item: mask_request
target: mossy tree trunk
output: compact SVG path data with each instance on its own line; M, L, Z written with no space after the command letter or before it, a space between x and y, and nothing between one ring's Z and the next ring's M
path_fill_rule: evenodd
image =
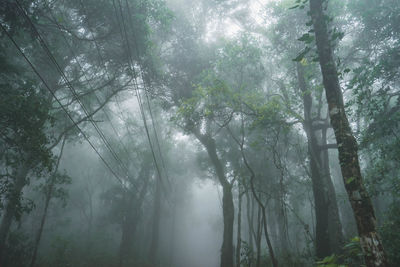
M339 161L345 186L356 220L361 246L363 250L366 266L371 267L379 267L388 266L381 240L376 230L376 220L371 200L363 184L358 157L358 148L356 140L351 130L349 122L345 113L343 97L340 85L328 28L328 18L324 11L326 8L327 0L310 0L310 10L312 21L314 28L319 60L322 73L331 124L334 131L338 147L339 157Z

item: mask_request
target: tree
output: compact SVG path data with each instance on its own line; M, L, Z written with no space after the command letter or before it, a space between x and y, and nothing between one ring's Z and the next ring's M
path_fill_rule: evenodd
M357 143L351 130L345 111L343 97L339 81L336 65L334 58L332 44L328 30L328 20L325 11L327 1L319 0L310 0L310 11L315 33L317 48L329 110L329 114L331 122L336 138L339 154L339 160L345 185L354 213L360 238L361 245L367 266L387 266L387 262L381 240L376 229L376 220L371 200L364 186L359 163Z

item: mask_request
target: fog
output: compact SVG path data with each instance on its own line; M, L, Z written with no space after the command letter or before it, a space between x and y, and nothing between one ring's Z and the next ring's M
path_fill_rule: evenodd
M388 0L103 0L2 0L0 7L0 267L306 267L311 266L386 267L400 265L400 198L399 167L400 144L398 136L400 117L400 2Z
M191 198L187 203L183 203L176 213L177 218L181 218L176 226L176 230L178 234L175 244L169 244L175 246L175 249L181 253L175 256L175 266L219 266L219 256L220 244L222 240L221 235L223 227L222 209L220 195L218 186L212 181L207 180L200 182L195 182L190 187Z

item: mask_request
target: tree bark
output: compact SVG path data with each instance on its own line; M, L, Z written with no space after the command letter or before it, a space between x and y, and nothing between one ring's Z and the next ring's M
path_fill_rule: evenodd
M225 175L224 168L218 156L214 139L210 136L206 134L206 135L196 132L195 134L199 141L203 144L206 149L210 159L214 167L219 181L222 186L223 190L222 204L223 214L223 222L224 226L223 235L223 241L221 251L221 260L220 267L230 267L234 266L233 262L233 243L234 209L233 199L232 192L232 186L228 181Z
M310 92L307 88L307 85L304 76L303 66L298 62L296 68L299 87L303 95L304 115L304 121L303 126L306 133L308 144L308 152L310 159L310 165L312 185L315 206L316 228L316 257L321 258L329 256L333 253L338 253L343 245L343 238L337 203L335 190L331 178L329 167L329 158L327 149L321 150L317 135L316 130L313 126L313 121L312 114L313 100ZM322 129L322 135L320 139L322 144L326 144L326 133L327 127Z
M261 253L261 248L262 230L263 218L261 214L261 206L258 206L257 221L257 226L256 228L257 230L255 238L257 252L256 255L256 267L260 267Z
M356 220L361 246L363 250L366 266L371 267L377 267L388 266L386 257L381 240L376 230L376 220L371 200L363 184L358 157L358 148L356 140L351 130L344 108L344 103L331 43L328 28L328 19L324 11L327 0L310 0L310 11L315 33L318 54L328 106L329 114L331 122L335 135L338 147L340 165L345 186Z
M241 187L239 183L238 190L238 208L237 227L237 236L236 255L236 266L239 267L240 267L241 255L240 256L241 250L241 224L242 202L243 192L241 192L240 187Z
M246 190L246 211L248 227L248 240L249 244L248 244L251 251L253 252L253 237L254 231L253 227L254 209L254 205L252 205L252 202L254 202L254 200L250 198L250 195L248 190Z

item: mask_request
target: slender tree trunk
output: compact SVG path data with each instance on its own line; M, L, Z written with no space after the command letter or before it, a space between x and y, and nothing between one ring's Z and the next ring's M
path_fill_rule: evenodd
M249 171L251 175L250 180L250 186L253 196L262 210L262 214L264 222L264 227L265 235L268 247L268 250L271 258L272 266L274 267L278 267L279 265L277 260L275 256L274 250L270 241L267 224L267 219L265 211L265 206L262 202L257 193L254 186L255 173L247 161L247 159L245 156L243 148L244 144L242 142L240 145L240 149L244 163L246 167Z
M46 196L44 209L43 212L39 228L35 241L34 246L33 253L30 265L30 267L34 267L36 262L37 254L38 249L42 234L43 230L47 215L49 203L51 198L51 194L48 193Z
M315 205L316 229L316 254L318 258L323 258L332 254L339 252L343 244L343 238L342 231L337 204L335 190L331 178L329 168L329 158L327 148L321 151L316 132L313 126L312 110L313 102L311 94L307 88L306 82L304 76L304 70L300 63L297 63L297 73L299 86L303 95L304 115L304 122L303 126L307 136L308 144L308 152L310 159L311 178ZM325 126L322 131L321 145L327 144L326 133L327 127Z
M248 240L249 244L248 244L251 251L253 251L253 235L254 231L253 227L254 209L254 205L252 205L253 199L251 198L248 190L246 190L246 211L248 227Z
M356 140L352 132L345 112L342 92L340 87L339 80L328 29L328 20L324 10L328 1L322 0L310 0L310 12L314 28L319 60L322 73L330 118L335 135L338 147L340 164L345 187L351 203L354 213L360 238L360 242L364 253L365 262L368 267L380 267L388 265L381 240L376 230L376 220L371 200L364 186L358 159L358 148Z
M264 218L261 214L261 206L258 206L257 225L257 233L255 238L256 244L257 253L256 256L256 267L260 267L261 252L261 248L262 230L262 226Z
M138 196L133 192L129 192L130 194L128 197L128 205L125 216L124 220L122 223L122 231L120 244L119 259L119 267L129 266L129 259L131 256L132 248L133 244L133 240L139 220L140 216L140 211L145 198L147 192L147 188L149 181L149 175L147 167L143 167L140 173L140 177L144 178L144 182Z
M169 267L173 267L174 266L175 256L175 236L176 218L176 205L178 204L174 200L172 210L173 208L172 214L171 233L169 251Z
M249 192L250 191L246 189L245 193L246 197L246 209L248 228L248 244L250 251L249 260L249 267L253 267L254 250L253 237L255 236L254 225L254 200L251 196Z
M277 197L273 196L271 200L269 201L269 205L266 205L267 213L270 214L275 214L269 218L269 235L274 246L276 252L278 255L281 251L280 242L280 236L279 232L280 216L278 216L279 212L277 208L276 201L277 203Z
M276 224L276 237L277 241L276 244L278 249L278 253L286 258L289 250L289 240L287 228L288 222L287 222L285 202L285 191L284 180L285 170L280 157L278 149L274 146L272 150L273 156L273 161L276 168L278 172L279 182L279 190L276 191L275 198L273 202L273 208L276 214L275 218ZM286 90L283 90L285 96L286 94Z
M264 233L266 240L269 252L271 258L272 266L274 267L278 267L278 262L275 256L274 250L272 246L268 232L268 225L267 218L265 210L266 208L265 206L258 197L259 196L255 196L255 198L258 203L261 210L262 218L262 226L264 229ZM254 192L255 194L254 187L252 189L254 195Z
M328 201L329 201L328 218L329 218L328 227L330 246L332 248L332 252L338 254L341 250L345 242L344 241L343 230L342 225L339 214L339 210L334 185L331 176L329 162L329 158L328 149L322 149L322 168L324 180L326 181ZM322 147L327 146L327 127L322 128Z
M290 244L288 234L288 230L287 228L288 224L285 207L284 204L284 200L282 196L280 195L282 194L280 191L278 198L274 201L276 213L277 229L277 236L278 242L279 254L287 259L290 255L289 250L290 252Z
M64 137L61 146L61 148L53 174L51 175L49 183L45 197L45 203L43 213L41 219L40 224L35 241L33 249L33 253L30 264L30 267L34 267L36 262L37 254L43 231L47 216L49 204L52 197L54 187L56 180L56 176L61 158L64 150L65 140L66 142L66 137Z
M124 267L131 266L131 261L132 255L131 257L133 242L133 240L137 226L138 220L134 217L136 214L132 216L132 213L136 213L134 205L135 205L134 201L132 197L130 197L128 208L129 207L129 211L126 211L126 216L122 225L122 231L120 244L119 259L119 267Z
M266 214L265 210L266 208L262 206L261 208L263 220L264 233L268 248L273 248L272 247L272 246L270 238L268 234L268 227ZM272 264L274 267L278 267L278 263L273 253L274 252L270 249L270 255L272 260ZM272 255L271 252L271 250L272 251Z
M233 253L233 239L234 217L234 208L232 192L232 187L226 178L223 166L218 156L214 139L208 135L204 135L197 132L195 134L199 141L203 144L206 149L210 159L214 167L219 181L222 186L223 190L222 204L223 214L223 222L224 226L223 233L223 241L221 251L221 260L220 267L230 267L234 266Z
M240 256L241 250L241 220L242 214L241 216L242 210L242 202L243 192L241 192L240 187L241 187L239 183L238 196L238 208L237 227L237 236L236 255L236 266L239 267L240 267L241 255Z
M159 233L160 222L161 202L161 182L160 177L156 177L156 186L154 202L154 206L152 222L152 234L149 252L149 260L152 264L156 264L158 260L158 256L157 258L158 253Z
M15 171L14 180L14 184L9 198L5 206L4 212L2 218L0 226L0 266L3 266L4 258L4 251L6 247L6 243L11 224L16 212L16 208L20 200L21 195L23 187L25 186L26 182L27 175L30 169L28 165L24 163L19 169Z
M234 209L232 192L231 189L231 185L223 187L223 217L224 225L223 240L221 258L221 267L233 266L233 236L234 214Z

